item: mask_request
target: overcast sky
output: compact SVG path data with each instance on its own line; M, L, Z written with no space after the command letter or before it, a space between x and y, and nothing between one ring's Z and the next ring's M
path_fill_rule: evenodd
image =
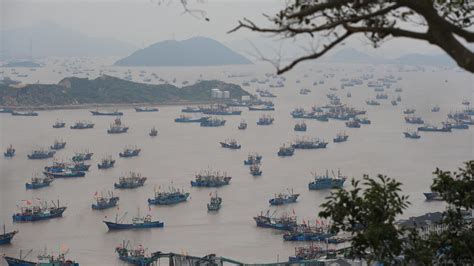
M191 4L190 8L204 10L210 18L209 22L183 13L183 8L178 0L59 0L55 1L45 0L1 0L1 21L3 30L30 26L37 23L50 22L60 25L65 28L77 30L90 36L97 37L109 37L128 42L138 47L147 46L155 42L174 38L180 40L196 36L203 36L210 37L242 50L248 49L248 41L256 43L270 41L259 34L244 30L231 34L226 32L236 26L239 19L246 17L260 24L267 22L261 14L275 14L284 4L284 0L209 0L202 2L198 0L188 0ZM423 53L441 53L439 49L423 42L404 39L393 40L385 43L382 48L374 51L362 36L352 38L346 45L368 53L390 56L416 52ZM297 46L306 45L302 43Z

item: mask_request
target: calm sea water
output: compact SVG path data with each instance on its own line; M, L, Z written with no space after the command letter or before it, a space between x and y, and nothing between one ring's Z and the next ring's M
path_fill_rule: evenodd
M244 110L241 116L228 116L225 127L203 128L196 124L182 124L172 122L180 113L181 106L163 106L158 113L137 113L132 109L120 109L125 113L121 122L131 127L127 134L108 135L106 131L114 117L92 117L88 110L67 110L41 111L39 117L14 117L4 114L0 115L0 146L3 150L11 143L18 151L13 159L0 158L0 222L21 232L14 238L12 245L0 247L0 252L17 256L20 250L34 249L33 257L46 246L56 253L62 244L70 249L68 256L85 265L121 265L113 249L123 240L130 240L132 245L143 245L153 252L157 250L201 256L212 253L246 262L258 262L283 261L294 254L294 248L305 243L292 243L283 241L281 232L256 227L252 217L269 208L268 200L276 193L292 188L301 195L298 203L275 208L279 213L295 211L299 220L314 221L329 191L309 191L307 185L312 179L311 172L340 169L343 174L359 179L364 175L387 174L403 183L403 193L410 196L411 205L403 217L444 209L442 202L425 202L422 192L429 190L435 168L454 170L467 160L473 159L473 130L455 130L451 133L423 133L420 140L405 139L401 133L411 126L404 123L402 109L412 106L427 122L436 123L444 121L448 112L462 109L461 101L465 99L473 101L473 75L449 70L428 69L416 72L400 72L394 67L376 67L322 64L301 66L288 74L285 88L271 89L278 97L273 99L278 110L270 112L275 118L274 126L258 127L255 122L262 113ZM377 77L392 74L404 78L396 85L403 88L401 105L395 106L390 104L394 88L387 90L389 97L381 106L366 106L364 101L375 96L373 89L359 86L336 92L344 102L352 106L366 109L372 124L358 129L345 128L343 121L307 121L308 132L293 132L295 121L289 114L294 108L325 104L330 87L340 88L339 79L359 76L370 71ZM77 152L88 149L94 153L91 169L84 178L55 180L50 187L33 191L24 189L24 182L53 160L27 160L26 155L36 148L50 146L56 138L67 140L66 149L57 152L56 160L68 160ZM171 185L191 193L190 201L173 206L162 207L152 206L150 214L165 222L165 228L139 231L108 232L102 220L127 212L129 220L139 210L142 215L148 213L147 199L153 195L154 187L166 188ZM200 77L240 83L253 77L262 79L264 73L273 71L270 67L255 65L248 67L202 68L130 68L136 80L141 81L139 70L146 70L145 77L152 73L171 81L175 76L180 84L184 79L192 82ZM68 207L63 218L34 223L12 224L11 216L23 200L36 198L60 201ZM139 172L148 178L144 187L131 190L114 190L120 198L119 210L91 211L95 191L111 191L119 176L130 171ZM217 189L223 200L223 207L218 213L210 214L205 207L214 188L191 188L190 183L195 173L209 168L228 172L233 177L231 185ZM303 151L298 150L293 157L279 158L276 153L280 145L293 141L298 136L318 137L330 141L340 130L349 134L349 142L337 144L330 143L327 149ZM59 62L50 61L48 66L30 74L26 81L55 82L68 75ZM263 154L262 177L252 177L243 162L251 151ZM86 68L96 66L90 77L97 75L98 69L112 69L107 60L98 62L90 60L70 63L71 68L79 66ZM118 158L118 153L127 145L136 145L143 149L139 157L127 159ZM99 171L96 166L102 157L109 154L117 160L115 168ZM90 120L97 125L91 130L70 130L69 126L77 120ZM243 146L241 150L222 149L218 142L233 137ZM52 125L58 117L68 123L65 129L52 129ZM237 130L237 126L243 118L250 124L246 131ZM254 84L244 88L252 92L269 85ZM152 138L147 134L154 125L159 130L158 137ZM303 96L297 92L304 87L312 89L312 93ZM128 68L114 68L118 72L110 73L121 77ZM440 113L431 113L430 108L437 104L441 107ZM247 77L227 78L228 74L249 74ZM313 81L324 79L326 83L313 86ZM323 77L329 73L335 73L333 78ZM352 93L352 98L345 98L348 90ZM10 70L4 69L6 76Z

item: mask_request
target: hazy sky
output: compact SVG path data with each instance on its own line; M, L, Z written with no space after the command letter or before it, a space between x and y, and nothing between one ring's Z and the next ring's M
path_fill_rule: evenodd
M249 50L248 42L265 43L269 41L260 34L244 30L231 34L226 32L236 26L238 20L244 17L250 18L258 23L265 23L266 21L262 14L275 14L284 4L284 0L208 0L203 2L199 0L189 0L191 8L204 10L211 21L208 22L183 13L183 8L178 0L167 0L163 1L151 0L59 0L55 1L41 0L0 0L2 29L12 29L30 26L37 23L50 22L60 25L65 28L74 29L93 37L109 37L128 42L138 47L147 46L155 42L174 38L180 40L195 36L207 36L218 40L240 50ZM387 56L396 56L401 54L417 52L424 53L441 53L439 49L422 42L403 39L389 41L380 49L373 51L363 36L358 36L349 41L346 45L367 52Z

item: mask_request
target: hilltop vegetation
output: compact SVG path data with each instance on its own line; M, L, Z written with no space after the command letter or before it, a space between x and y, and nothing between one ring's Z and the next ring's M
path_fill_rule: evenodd
M231 98L240 99L241 96L250 94L237 85L214 80L210 81L202 81L195 84L179 88L170 84L153 85L133 82L109 76L103 76L92 80L85 78L70 77L62 80L57 84L29 84L18 88L5 85L0 86L0 105L4 106L19 107L75 105L88 104L123 104L156 103L203 102L210 102L214 100L211 97L211 89L218 89L230 91Z

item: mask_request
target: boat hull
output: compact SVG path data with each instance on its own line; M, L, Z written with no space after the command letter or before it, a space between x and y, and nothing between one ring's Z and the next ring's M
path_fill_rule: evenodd
M66 207L61 207L53 211L48 214L38 215L31 215L15 214L12 216L13 220L13 222L31 222L43 220L47 220L49 219L62 217L63 212L66 210Z
M127 224L121 224L112 222L104 221L103 221L107 226L109 230L117 230L136 229L155 228L160 228L164 227L164 223L162 222L156 221L147 223Z

